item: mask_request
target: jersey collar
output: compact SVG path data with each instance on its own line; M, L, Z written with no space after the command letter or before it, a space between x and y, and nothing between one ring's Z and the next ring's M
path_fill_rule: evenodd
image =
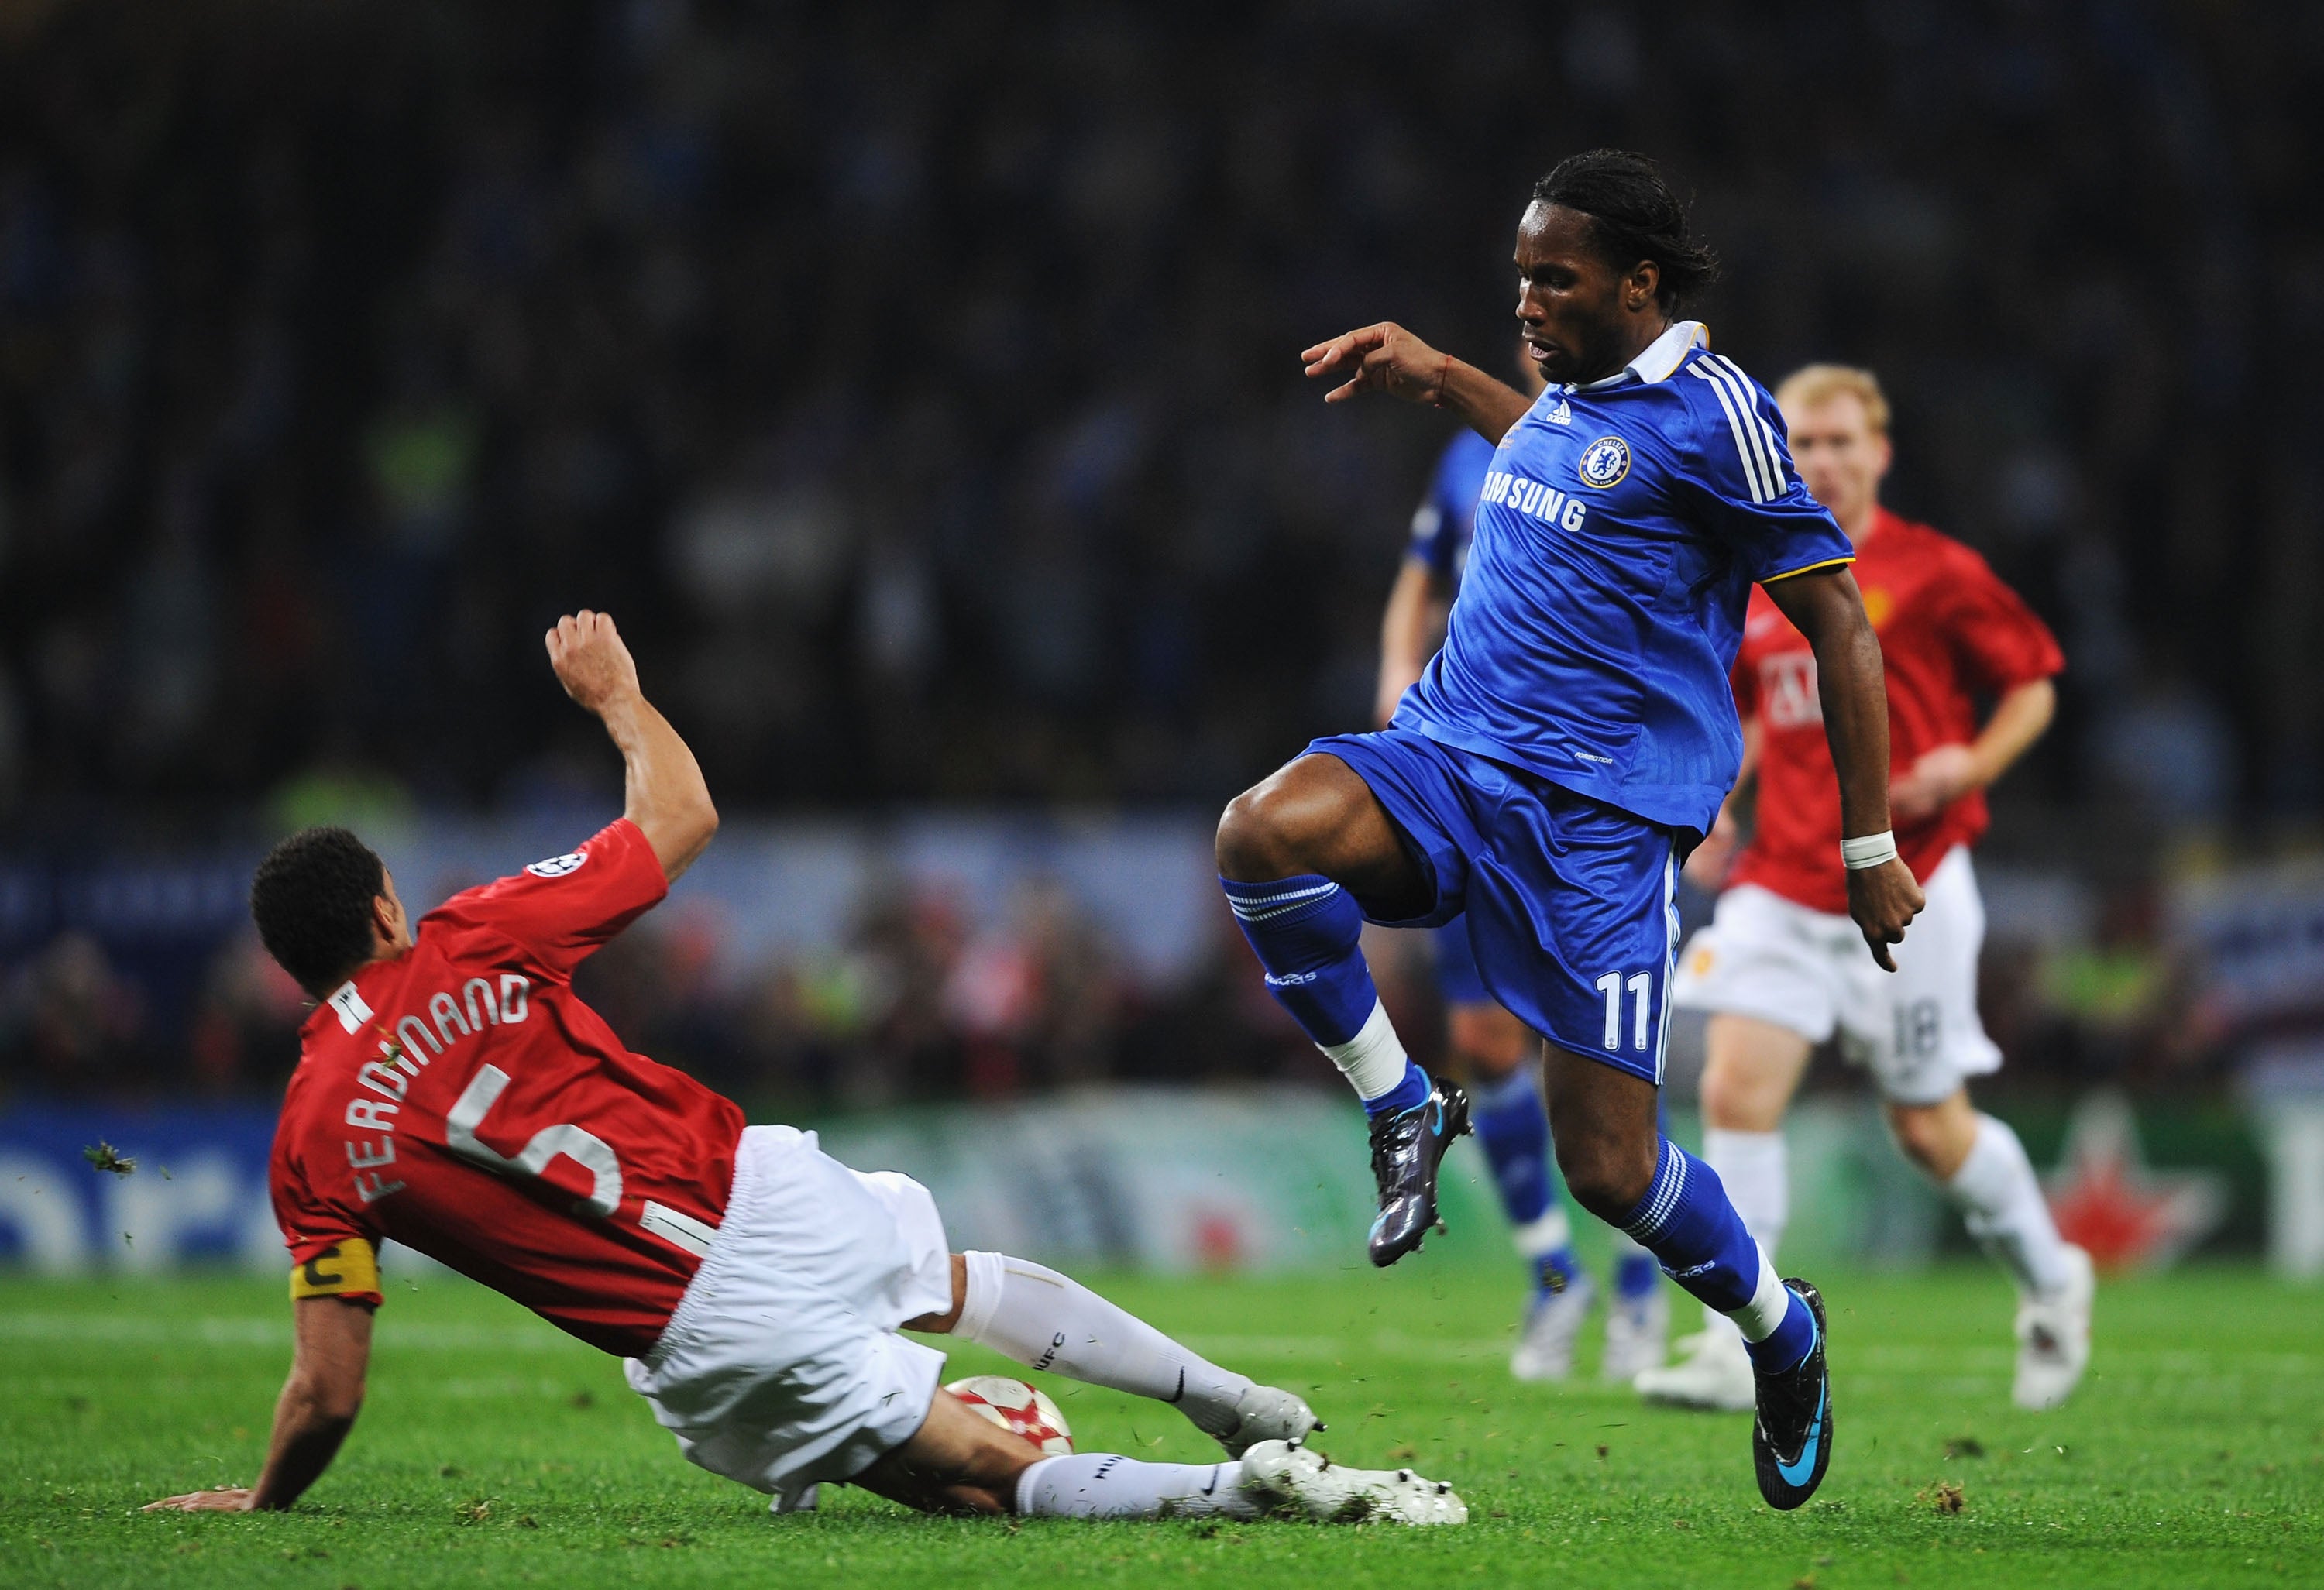
M1645 384L1656 384L1673 374L1691 350L1710 345L1708 329L1702 322L1689 320L1675 322L1617 374L1570 389L1583 391L1603 390L1635 379Z

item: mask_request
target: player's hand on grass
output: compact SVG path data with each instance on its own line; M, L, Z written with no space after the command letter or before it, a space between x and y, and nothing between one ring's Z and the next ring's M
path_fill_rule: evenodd
M242 1487L219 1487L171 1497L147 1503L142 1511L149 1512L174 1511L189 1512L208 1511L240 1512L254 1510L254 1491Z
M1394 323L1381 322L1310 347L1302 354L1305 374L1311 379L1344 378L1324 396L1327 402L1343 401L1365 391L1380 391L1417 403L1436 403L1442 399L1451 358Z
M1903 942L1906 928L1925 905L1925 898L1909 867L1900 859L1893 859L1878 867L1849 870L1847 874L1850 916L1859 927L1876 961L1886 971L1897 970L1888 946Z
M1899 825L1915 824L1932 817L1976 786L1977 757L1969 745L1956 743L1934 747L1921 756L1906 774L1892 781L1890 799L1892 816Z
M552 668L569 696L587 711L601 713L611 704L641 693L634 661L618 633L611 615L585 609L559 620L544 639Z

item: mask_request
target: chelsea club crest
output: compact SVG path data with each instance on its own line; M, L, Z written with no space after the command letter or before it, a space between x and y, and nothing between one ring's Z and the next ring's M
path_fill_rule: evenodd
M1577 467L1580 477L1586 485L1600 489L1611 487L1626 477L1630 464L1630 451L1626 442L1618 437L1605 436L1589 444L1581 454Z

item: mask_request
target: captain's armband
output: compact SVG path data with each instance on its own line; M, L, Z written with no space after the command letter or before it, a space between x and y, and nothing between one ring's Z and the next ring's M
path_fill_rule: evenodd
M291 1271L290 1290L292 1300L330 1296L377 1300L381 1295L376 1254L369 1242L360 1238L349 1238L324 1250Z

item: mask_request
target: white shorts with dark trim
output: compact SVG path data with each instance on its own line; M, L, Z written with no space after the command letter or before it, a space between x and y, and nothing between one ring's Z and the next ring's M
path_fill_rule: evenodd
M699 1268L652 1353L626 1364L627 1377L692 1463L772 1495L777 1510L802 1504L817 1482L848 1480L918 1432L933 1402L945 1356L896 1333L904 1320L949 1311L953 1302L949 1254L940 1217L927 1190L899 1172L857 1172L821 1152L814 1134L781 1125L745 1128L725 1215Z
M1672 995L1681 1008L1753 1016L1820 1043L1838 1032L1843 1057L1869 1070L1885 1097L1904 1105L1936 1104L1950 1095L1969 1077L1997 1071L2002 1055L1982 1027L1977 1006L1978 965L1986 921L1969 851L1964 846L1951 850L1923 883L1926 906L1892 951L1898 969L1893 975L1877 967L1850 917L1815 911L1755 885L1739 885L1720 896L1711 925L1696 933L1681 954Z

